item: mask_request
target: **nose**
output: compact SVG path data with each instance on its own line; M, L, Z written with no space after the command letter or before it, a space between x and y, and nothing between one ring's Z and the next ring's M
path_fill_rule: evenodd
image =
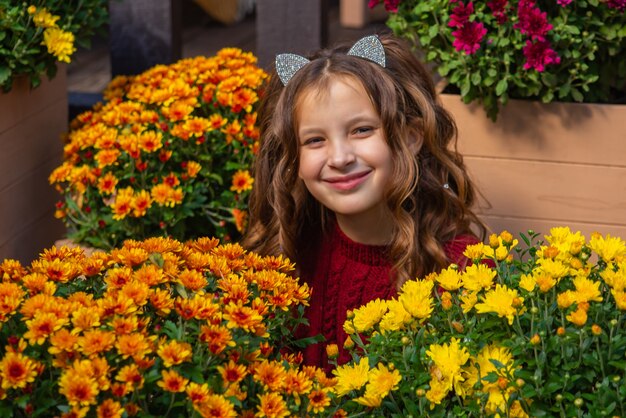
M348 139L340 139L338 140L331 140L331 146L329 147L328 164L331 167L340 169L344 167L348 166L354 162L356 158L354 147Z

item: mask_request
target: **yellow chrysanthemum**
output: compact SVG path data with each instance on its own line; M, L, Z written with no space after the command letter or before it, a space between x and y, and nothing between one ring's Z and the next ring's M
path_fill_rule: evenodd
M461 302L461 309L462 307L464 313L466 313L470 312L473 307L475 306L478 301L478 294L475 292L464 292L461 296L460 298Z
M354 316L353 323L356 331L360 333L371 330L375 325L379 323L383 316L387 311L387 301L379 299L376 299L369 302L365 305L353 311Z
M435 374L442 379L447 381L448 387L447 389L450 390L455 387L465 379L460 372L462 367L469 360L469 353L465 347L461 347L459 339L452 338L449 344L445 343L440 345L432 343L426 353L434 363L433 367L436 372Z
M483 289L490 289L493 284L493 280L496 276L497 272L484 264L474 264L467 267L462 274L462 283L464 288L468 290L477 292Z
M522 289L528 292L532 292L535 288L537 283L536 280L533 275L529 274L523 274L520 279L519 286Z
M414 317L420 319L425 319L431 316L433 308L432 290L434 285L433 281L427 280L410 280L403 284L398 300L404 307L405 310Z
M557 260L543 258L537 259L538 266L537 270L546 274L547 274L558 281L569 273L569 267L562 262Z
M461 286L462 282L460 273L456 267L451 266L441 271L435 278L436 282L444 289L450 291L458 290Z
M608 233L605 238L601 235L596 233L592 235L589 243L589 247L598 254L598 255L604 262L609 263L615 260L620 261L626 257L626 242L618 237L612 237Z
M405 309L404 305L401 301L393 299L387 302L388 312L384 314L384 315L380 322L380 329L382 333L389 331L394 331L402 329L406 323L407 323L412 319L412 315Z
M587 321L588 317L587 312L586 310L581 308L582 307L578 307L575 311L566 316L566 319L571 322L575 325L579 327L581 327L585 325Z
M611 288L615 290L622 291L626 288L626 261L624 261L616 264L618 265L613 264L609 265L605 270L600 273L600 275L606 284Z
M484 347L476 357L472 359L471 364L465 371L467 378L463 385L465 393L473 393L475 385L480 381L482 389L481 390L490 394L487 402L487 406L492 413L496 413L498 409L504 412L508 395L512 390L512 388L503 393L503 385L509 386L506 379L513 374L514 369L513 364L513 356L508 348L498 346L493 343ZM494 373L500 378L497 380L485 379L489 373ZM498 367L494 364L501 364L503 367ZM506 392L507 397L503 396Z
M337 377L337 384L334 389L337 395L341 397L353 390L360 390L368 381L368 375L370 370L368 358L361 358L358 363L351 365L345 365L337 367L332 373Z
M49 53L55 56L59 61L63 62L70 63L70 57L76 50L74 43L75 37L71 32L67 32L55 27L50 27L44 30L44 38L43 43L47 48Z
M600 289L600 281L593 281L585 277L577 277L573 279L573 283L575 287L574 296L575 302L579 303L582 302L600 302L603 300L602 295Z
M397 390L398 385L402 378L398 370L389 370L386 366L380 363L369 372L368 381L363 396L354 399L354 401L365 406L372 407L379 407L383 399L393 390Z
M200 403L194 403L194 407L202 417L208 417L233 418L237 416L237 413L234 405L227 399L223 396L218 394L206 394L206 400ZM190 386L194 384L191 382Z
M523 304L523 298L519 297L517 290L509 288L503 285L497 284L495 290L488 291L485 295L482 302L475 305L475 308L478 313L487 313L492 312L498 314L499 317L507 317L510 326L513 323L514 317L518 312L518 308Z
M29 6L29 13L33 14L33 22L36 27L43 28L52 28L57 26L56 23L60 18L61 16L53 15L45 8L38 8L31 9Z

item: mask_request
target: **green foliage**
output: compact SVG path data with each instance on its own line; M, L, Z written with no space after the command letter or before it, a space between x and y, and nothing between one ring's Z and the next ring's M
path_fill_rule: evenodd
M28 2L9 0L0 0L0 88L5 92L11 89L15 76L27 76L32 87L37 87L41 82L41 78L44 74L50 78L56 74L58 60L68 62L75 44L88 47L93 36L108 20L107 0L35 0ZM50 28L55 28L73 35L73 41L67 41L68 56L55 54L49 51L44 39L44 32ZM36 15L46 10L54 18L45 22L35 22Z
M558 101L614 103L626 100L626 16L623 9L619 10L617 2L575 1L561 7L556 1L541 0L529 3L546 14L547 23L553 27L543 35L559 58L560 62L548 64L543 68L525 67L528 61L523 50L531 38L519 30L521 0L507 1L503 11L504 19L498 19L488 1L480 0L463 2L474 6L468 21L481 23L487 31L476 51L470 54L457 50L453 44L455 27L449 25L454 8L463 3L446 0L402 0L396 13L391 13L387 23L397 36L408 38L423 53L426 60L437 65L439 74L446 79L450 86L460 92L465 103L476 101L481 103L490 117L495 120L500 106L505 105L509 98L541 100L545 102Z
M564 417L623 416L626 412L626 344L624 316L626 309L626 243L619 238L594 234L588 242L580 233L573 233L567 228L554 228L543 242L535 232L521 235L523 246L507 232L491 237L489 246L481 244L468 247L466 253L475 263L461 272L454 266L420 280L406 282L397 298L390 301L374 301L355 310L344 326L355 343L353 363L338 368L338 389L346 386L346 377L359 381L355 365L365 359L369 361L369 375L344 396L346 410L357 413L367 411L367 416L423 416L438 417L457 416ZM393 370L402 377L394 384L389 373L384 379L373 372L382 368ZM374 409L365 408L363 398L378 401ZM478 262L490 259L491 267Z

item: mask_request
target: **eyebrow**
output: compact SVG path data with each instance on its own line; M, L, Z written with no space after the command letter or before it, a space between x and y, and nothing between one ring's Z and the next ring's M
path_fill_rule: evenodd
M347 121L347 125L351 125L362 122L367 123L372 123L377 122L378 125L382 122L379 116L377 114L374 118L369 115L364 113L360 113L352 116ZM319 127L315 126L308 128L310 127L299 128L297 133L300 136L308 135L322 131L324 129Z

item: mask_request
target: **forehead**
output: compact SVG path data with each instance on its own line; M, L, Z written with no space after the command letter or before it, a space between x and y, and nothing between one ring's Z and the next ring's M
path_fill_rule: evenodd
M371 98L365 88L362 82L353 76L345 75L330 75L319 80L315 83L309 85L304 88L297 94L295 104L295 109L296 114L304 106L327 100L331 94L332 87L339 83L346 85L356 93L367 97L372 102Z

